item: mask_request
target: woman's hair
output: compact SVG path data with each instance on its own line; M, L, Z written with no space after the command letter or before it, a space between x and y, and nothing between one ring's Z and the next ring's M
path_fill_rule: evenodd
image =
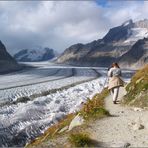
M120 68L118 64L119 63L112 63L112 66L110 67L115 67Z

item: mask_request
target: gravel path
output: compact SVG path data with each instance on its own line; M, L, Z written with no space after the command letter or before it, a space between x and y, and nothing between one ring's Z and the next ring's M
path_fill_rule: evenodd
M112 101L112 97L108 96L105 101L106 103L106 109L109 110L109 111L112 116L110 117L95 121L90 127L89 130L90 134L91 132L91 137L96 141L98 141L98 146L100 142L105 146L110 147L148 147L148 111L143 110L136 108L134 108L124 107L119 104L113 104ZM120 88L120 91L119 100L124 96L126 92L124 88Z

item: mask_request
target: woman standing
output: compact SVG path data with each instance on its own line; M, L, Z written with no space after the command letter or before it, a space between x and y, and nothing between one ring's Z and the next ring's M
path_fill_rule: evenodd
M111 68L109 69L108 74L109 80L109 84L108 88L111 92L113 96L113 103L116 104L117 104L116 102L118 97L119 89L119 87L124 86L124 83L122 79L120 78L121 74L121 70L118 64L117 63L113 63Z

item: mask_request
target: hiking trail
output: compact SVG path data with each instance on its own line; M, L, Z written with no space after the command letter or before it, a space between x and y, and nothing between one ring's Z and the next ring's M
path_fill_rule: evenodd
M134 147L148 147L148 111L140 109L141 108L131 107L122 106L119 104L113 104L112 101L112 97L110 94L105 100L105 105L106 109L110 112L111 116L106 118L100 119L93 122L89 129L88 129L91 134L91 138L98 142L99 144L99 142L103 143L104 146L115 147L129 147L127 146ZM120 100L126 93L125 88L121 87L120 88L118 100Z

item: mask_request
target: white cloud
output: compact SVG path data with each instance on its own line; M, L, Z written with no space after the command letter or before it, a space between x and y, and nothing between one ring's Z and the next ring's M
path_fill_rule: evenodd
M141 3L137 2L124 2L122 6L121 3L109 3L107 7L102 7L93 1L46 1L10 1L6 2L0 1L0 18L1 22L0 27L0 38L7 46L10 52L14 49L30 48L37 45L48 46L52 48L57 49L61 51L73 44L79 42L86 43L104 36L110 28L122 24L126 20L131 18L135 20L147 18L148 10L148 2Z

